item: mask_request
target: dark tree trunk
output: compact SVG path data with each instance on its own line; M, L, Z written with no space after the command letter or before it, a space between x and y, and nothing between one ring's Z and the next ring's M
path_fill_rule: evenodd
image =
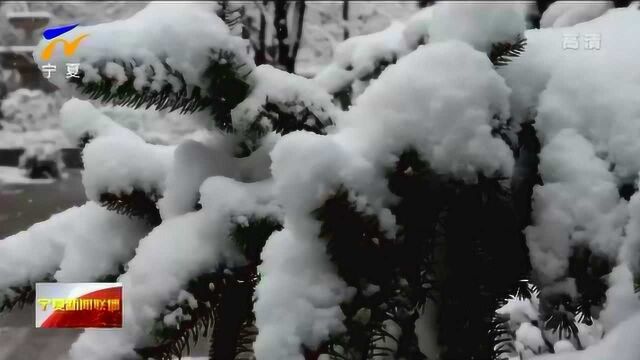
M287 71L293 73L295 70L295 64L302 39L304 21L304 17L306 9L306 2L302 0L295 3L294 12L294 25L297 27L291 31L295 30L295 38L292 50L287 59L289 61L286 65Z
M222 297L216 311L216 315L209 356L210 360L234 360L236 356L237 345L240 339L240 333L245 322L250 319L253 307L252 300L255 285L252 279L255 275L256 267L249 266L240 269L232 275L226 277Z
M348 39L350 35L348 26L347 25L349 17L349 1L347 0L343 0L342 14L342 18L344 23L343 28L344 28L343 33L343 38L344 40Z
M424 8L431 5L435 3L435 1L433 0L420 0L418 1L418 5L420 8Z
M274 66L285 70L289 61L289 51L288 36L289 38L287 15L289 4L286 0L275 0L274 23L274 27L276 31L277 49L275 55L275 62Z
M254 47L255 51L254 58L256 65L261 65L267 63L266 54L267 50L266 43L266 19L265 15L262 11L260 14L260 20L258 38L258 44ZM266 0L262 2L266 7L267 3Z

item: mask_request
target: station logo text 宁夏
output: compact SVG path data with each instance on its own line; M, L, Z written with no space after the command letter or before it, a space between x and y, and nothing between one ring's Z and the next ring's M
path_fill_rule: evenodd
M40 57L49 63L55 51L60 51L57 49L61 49L65 57L69 57L74 54L82 41L90 35L86 34L81 34L70 40L64 39L59 37L75 28L79 24L72 24L45 29L43 33L43 38L49 41L47 45L41 50ZM79 63L67 63L66 79L73 77L78 78L79 67ZM44 77L50 78L52 73L56 71L56 65L48 63L41 67Z

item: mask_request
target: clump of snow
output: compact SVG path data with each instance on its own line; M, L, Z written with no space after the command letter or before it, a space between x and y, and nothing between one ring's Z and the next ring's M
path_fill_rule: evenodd
M273 161L272 170L274 176L276 197L284 207L284 229L271 235L262 252L263 262L258 269L262 278L256 289L256 301L255 305L256 325L259 330L254 347L257 358L268 360L281 360L300 359L300 348L303 344L313 349L331 335L345 330L342 321L344 317L339 305L350 298L356 289L349 289L338 275L326 253L325 244L319 239L320 223L311 217L310 212L319 206L341 182L347 184L359 181L371 181L376 178L367 164L348 154L342 146L334 142L331 137L302 132L296 132L283 137L271 153ZM370 176L359 177L355 174L366 174ZM302 166L306 171L298 171Z
M533 298L529 299L512 298L508 299L505 305L504 305L495 312L498 314L509 315L509 320L514 326L526 322L530 322L538 319L539 315L537 308L539 301L536 295Z
M627 360L635 360L640 358L640 347L637 342L637 335L640 331L640 312L636 314L624 321L605 336L603 340L596 344L589 347L583 351L570 352L558 354L554 354L537 357L534 360L587 360L604 359Z
M26 148L39 145L52 145L58 148L68 146L68 142L60 131L60 122L58 110L63 102L62 96L56 92L48 94L41 91L22 88L8 94L7 98L0 102L0 148Z
M65 103L60 110L60 114L62 119L62 128L69 141L74 144L79 144L81 139L85 136L96 137L109 136L139 140L139 137L131 131L117 124L93 106L90 102L72 98Z
M624 9L613 9L592 21L565 28L532 29L525 32L527 40L526 50L508 65L497 70L506 80L509 87L513 90L511 100L513 117L518 123L535 117L539 96L546 87L552 76L563 76L563 80L572 83L565 85L575 90L581 88L577 84L585 83L591 86L604 86L608 89L623 79L622 86L629 86L633 75L625 79L619 76L627 71L635 71L630 65L640 52L640 45L633 35L638 26L639 13L637 9L628 8ZM578 34L579 50L562 49L567 34ZM600 50L586 48L587 40L579 35L594 34L601 39ZM627 96L626 91L617 91L610 93L606 90L595 90L598 94L616 102L615 94ZM580 107L585 106L588 102L574 96L572 103L580 103ZM612 81L605 80L607 75L617 75Z
M303 232L286 229L273 234L268 240L262 253L263 263L259 268L262 279L256 288L257 301L255 305L256 323L259 330L254 347L256 357L265 360L286 360L301 359L300 346L304 344L312 348L316 347L331 335L345 330L343 323L344 316L339 306L351 295L343 281L336 275L323 244L316 239L305 236ZM285 226L289 223L285 217Z
M469 44L479 51L488 52L491 48L491 44L499 42L513 42L516 37L524 32L527 26L526 17L528 9L525 2L471 2L445 1L439 2L432 6L433 14L429 25L429 36L430 42L437 42L453 40L459 40Z
M629 220L625 228L625 238L620 250L620 259L622 263L626 263L629 267L633 274L640 274L640 263L635 260L640 258L640 194L636 192L630 199L628 208L629 214Z
M314 80L330 93L337 92L356 80L366 76L373 72L378 64L384 61L392 62L411 51L406 42L404 36L405 25L399 22L393 22L389 27L382 31L370 34L352 37L337 45L332 63L315 76Z
M178 295L177 303L184 303L188 304L190 308L194 309L198 307L198 305L197 301L194 296L190 293L184 290L181 290Z
M104 68L104 74L109 78L116 80L116 84L119 86L126 82L127 78L124 67L116 63L112 62L108 62Z
M90 26L79 26L57 38L71 41L82 35L87 34L71 56L64 56L60 49L54 52L50 60L43 59L41 54L50 41L42 39L34 51L34 57L39 67L49 63L63 70L66 63L78 63L85 73L84 82L99 80L98 72L106 73L120 81L124 81L121 69L104 63L110 59L119 59L127 62L135 60L134 66L138 68L136 79L137 88L148 86L153 89L158 89L170 79L171 74L167 74L163 62L182 75L189 86L207 87L206 77L202 75L212 58L211 50L232 53L235 57L235 62L247 65L251 67L253 63L246 50L248 45L247 41L239 37L231 35L227 26L215 13L219 6L216 2L177 4L165 2L151 2L143 9L128 19ZM65 71L55 71L49 80L60 88L64 87L67 82ZM151 66L155 70L152 75Z
M640 312L640 299L634 290L634 282L633 275L626 264L624 263L615 267L609 276L609 288L606 293L607 302L604 309L601 313L600 318L605 330L609 331L622 322L635 314Z
M564 1L557 1L550 4L543 14L540 20L540 28L554 28L565 27L588 21L598 17L614 6L613 1L598 1L586 2Z
M587 244L597 253L615 259L622 240L622 229L626 220L626 211L624 203L620 203L615 177L608 171L609 164L597 156L591 144L583 137L572 130L566 129L561 131L547 144L541 149L539 170L545 185L535 187L533 195L533 225L526 229L527 241L532 262L542 282L546 284L562 277L568 268L568 262L572 245Z
M516 340L521 344L527 348L537 350L543 348L545 345L541 330L537 327L528 322L524 322L526 323L522 323L516 331Z
M494 70L486 55L472 49L469 45L455 41L424 45L401 60L395 65L387 69L357 100L342 122L337 125L342 128L337 137L343 139L347 147L356 148L358 152L375 161L393 161L385 154L398 154L410 147L417 149L421 155L436 171L473 182L479 172L491 177L497 174L510 175L514 161L509 147L500 139L492 136L492 128L509 117L508 99L510 92L504 81Z
M200 186L205 179L212 176L224 176L239 179L245 182L261 181L271 176L270 168L271 162L269 153L275 143L281 137L277 135L268 136L262 140L262 145L248 157L238 158L234 156L234 139L225 137L218 133L212 133L210 137L201 141L185 141L176 148L174 155L173 164L166 180L166 188L162 197L157 204L163 219L174 217L192 211L200 196L199 191Z
M202 210L166 220L140 241L135 257L129 262L128 271L119 278L127 292L123 302L124 322L122 330L113 332L94 330L85 331L71 349L70 355L72 360L81 359L109 360L134 355L133 348L145 344L154 321L162 312L166 304L180 297L180 292L192 278L204 273L216 270L221 264L230 267L242 265L245 261L234 245L229 233L232 229L231 214L238 214L279 217L279 207L273 204L273 197L269 182L246 184L222 177L213 177L204 182L200 190L202 197Z
M636 181L640 167L638 160L640 152L633 134L638 131L638 117L640 106L632 97L640 90L640 73L634 60L640 53L640 44L631 37L630 29L637 29L640 13L634 9L616 9L608 12L597 19L568 28L533 30L527 32L528 43L526 52L501 71L514 91L512 100L522 120L536 115L536 128L542 144L540 171L544 184L534 190L534 225L526 231L534 269L544 283L564 276L571 246L581 243L586 244L596 253L615 259L618 255L628 211L626 201L620 198L618 186ZM607 40L599 50L588 50L582 42L579 50L562 50L563 34L569 32L582 34L595 33ZM537 109L533 114L528 109Z
M509 90L486 56L461 42L455 41L425 46L406 56L384 72L358 99L351 110L338 118L337 127L326 136L301 132L289 134L278 141L271 154L276 196L285 209L284 230L271 235L262 253L261 280L256 289L256 322L259 332L254 348L258 358L269 360L299 359L301 344L314 348L331 335L344 330L340 305L353 293L337 275L327 256L324 243L318 239L321 224L309 215L342 185L359 195L349 197L357 207L377 215L391 238L396 231L395 220L386 207L392 199L385 185L384 170L395 161L400 152L413 146L438 172L473 182L479 172L491 177L497 174L509 175L513 164L512 153L505 143L491 135L492 126L509 116L508 98Z
M101 106L97 109L109 118L114 122L132 131L147 142L162 145L175 145L187 139L200 139L206 132L207 125L210 125L210 119L208 111L205 111L189 115L183 115L176 111L172 112L168 112L167 110L159 111L152 109L133 109L129 107L121 106Z
M429 6L419 11L410 17L406 22L403 32L405 40L410 48L416 48L418 45L427 43L429 39L429 26L433 17L433 6Z
M102 193L127 194L136 189L149 193L161 194L165 189L165 181L172 165L175 146L169 146L148 144L140 139L125 138L108 136L98 138L90 142L84 149L82 155L84 165L83 182L87 198L98 202Z
M63 101L59 93L47 94L40 90L33 90L24 88L20 88L8 94L6 98L1 101L0 108L2 115L0 118L0 129L3 131L11 131L18 132L43 130L58 126L57 111Z
M244 132L259 119L263 106L268 102L273 103L284 111L300 111L307 109L316 116L323 125L330 125L333 119L337 116L338 110L332 102L332 96L315 82L309 79L277 69L269 65L261 65L256 68L252 75L254 85L248 97L232 110L233 127L240 132ZM270 124L264 124L266 129L270 129Z
M576 350L572 343L570 341L566 340L562 340L557 342L554 344L554 349L555 353L562 353L571 352Z
M83 206L71 208L23 231L0 241L0 289L7 289L11 286L20 286L39 281L50 275L60 282L84 281L117 272L118 265L125 263L132 257L139 238L144 235L145 226L124 216L109 211L92 202L88 202Z
M184 319L185 315L181 307L177 308L171 312L165 315L163 319L163 323L167 326L172 327L178 327L180 322Z

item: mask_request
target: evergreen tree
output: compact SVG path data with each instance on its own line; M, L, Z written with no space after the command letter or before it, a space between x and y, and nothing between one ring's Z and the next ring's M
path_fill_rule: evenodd
M534 208L557 179L544 170L545 151L561 157L569 151L538 133L550 131L536 122L545 115L516 120L505 78L530 45L519 23L502 39L489 30L483 39L429 39L397 24L378 34L348 38L344 45L375 47L370 58L345 55L313 80L267 65L258 66L247 51L249 43L233 32L242 14L225 2L219 5L195 4L182 8L153 3L128 21L77 29L106 42L106 35L142 27L123 51L117 43L88 43L76 55L84 62L78 78L51 78L53 82L89 99L119 106L181 112L200 119L211 133L205 140L185 142L176 147L149 144L103 115L85 100L72 99L63 106L66 128L75 142L83 146L84 182L89 202L80 208L72 208L2 242L0 311L34 301L33 284L38 281L121 281L125 288L125 327L119 332L85 332L71 350L71 359L171 359L190 352L192 343L209 336L209 359L224 360L255 357L262 360L314 359L427 359L415 326L426 310L436 314L433 354L442 360L495 359L554 352L561 346L584 349L579 330L594 323L607 300L607 277L619 263L588 237L583 242L566 242L566 264L550 276L540 265L539 250L545 244L545 213ZM283 40L289 36L282 22L289 3L275 2L275 23L285 70L292 71L296 51ZM541 335L540 347L523 344L517 333L533 328ZM507 308L516 300L532 308L526 321ZM602 170L603 161L592 151L590 174ZM613 210L599 221L618 230ZM586 145L573 133L563 133L569 145ZM301 30L305 3L297 2L299 26ZM171 23L161 42L152 34ZM494 10L498 20L514 14L508 10ZM621 184L619 194L635 202L628 189ZM22 260L31 268L25 273L14 266ZM376 41L394 35L402 44ZM102 250L100 262L89 260L95 250ZM359 90L338 95L358 82ZM29 253L40 246L49 253Z

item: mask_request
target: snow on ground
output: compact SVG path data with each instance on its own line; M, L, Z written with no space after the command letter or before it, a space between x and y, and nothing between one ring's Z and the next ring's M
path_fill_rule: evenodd
M50 184L56 181L55 179L32 179L27 176L26 170L21 168L13 167L0 166L0 185L11 184Z

